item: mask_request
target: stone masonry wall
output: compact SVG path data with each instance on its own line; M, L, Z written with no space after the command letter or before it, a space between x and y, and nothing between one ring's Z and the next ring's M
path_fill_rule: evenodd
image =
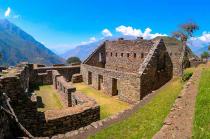
M172 78L173 74L173 65L170 57L167 51L164 43L163 40L158 40L154 46L150 51L147 58L145 60L140 69L141 77L141 98L142 98L153 91L153 90L157 89L166 83Z
M10 103L20 123L33 135L37 135L39 131L37 130L38 126L38 120L39 114L37 111L36 103L31 101L29 96L30 94L26 91L30 90L28 89L29 81L29 74L28 72L29 70L27 66L22 66L24 67L18 67L12 70L10 73L12 73L12 74L5 77L1 78L0 83L2 87L2 91L6 93L7 96L11 99Z
M105 47L105 43L101 44L87 59L87 60L84 61L86 64L98 67L104 68L105 66L106 60ZM99 58L101 55L101 59Z
M62 134L68 131L70 131L75 130L88 125L96 121L100 120L100 108L98 104L93 100L85 96L84 94L80 93L76 93L73 95L79 95L81 99L83 99L84 104L83 102L82 104L60 110L50 110L45 112L46 123L44 124L43 129L43 136L51 136L57 134Z
M143 62L149 51L153 45L153 42L151 41L140 39L136 39L138 40L126 40L108 41L106 43L106 61L105 68L119 71L135 73L138 73L139 69L139 68Z
M52 73L53 75L53 83L54 87L59 93L64 103L67 107L71 107L72 105L72 92L73 94L76 90L75 86L74 88L73 86L70 82L66 82L65 78L57 71L55 70L54 69Z
M81 72L83 76L83 79L86 84L88 84L88 72L91 72L92 74L92 82L91 86L92 86L97 89L99 89L99 75L103 76L103 80L101 84L101 90L102 90L109 95L113 95L112 88L113 87L112 80L113 78L117 80L118 97L122 100L133 103L139 100L140 100L140 76L136 75L138 74L122 72L108 69L100 68L92 66L86 65L87 64L82 64L81 67Z
M55 70L59 71L59 73L63 76L64 76L67 81L71 81L72 77L73 74L80 73L80 65L75 65L77 66L63 66L47 67L43 67L35 68L34 70L35 74L47 73L47 71L52 70L50 71Z

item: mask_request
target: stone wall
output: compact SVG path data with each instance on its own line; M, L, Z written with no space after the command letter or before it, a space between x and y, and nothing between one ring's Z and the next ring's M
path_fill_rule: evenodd
M107 41L106 44L106 61L105 68L119 71L135 73L138 73L139 69L139 68L143 62L149 51L153 45L153 42L151 41L140 39L136 39L138 40L125 40L111 41Z
M79 97L81 102L81 99L83 103L78 103L80 104L73 107L66 108L61 110L50 110L45 112L46 123L43 126L43 136L51 136L57 134L62 134L68 131L70 131L75 130L88 125L92 123L93 122L100 120L100 108L98 104L93 100L85 96L84 94L80 93L75 93L74 95Z
M72 83L78 83L83 82L83 79L82 74L74 74L72 77Z
M42 73L47 73L47 71L57 70L62 76L64 76L67 81L71 81L72 77L73 74L80 73L80 65L75 65L77 66L62 66L48 67L44 67L34 68L34 72L35 76ZM35 80L38 79L39 81L39 77L35 78ZM44 76L47 77L49 76ZM46 80L48 80L47 78Z
M72 86L71 82L66 82L65 78L57 71L55 70L54 69L52 73L53 79L53 84L54 88L58 91L61 97L63 102L64 102L65 106L70 107L72 106L72 92L73 94L76 90L75 86L74 88L73 85Z
M102 44L83 62L89 65L103 68L105 67L106 60L105 47L106 44L104 43Z
M140 100L140 76L136 74L132 73L122 72L109 69L100 68L92 66L86 65L87 64L82 64L81 67L81 72L83 76L83 79L85 83L90 85L97 89L102 90L109 95L118 95L118 97L122 100L129 102L135 102L139 100ZM117 81L117 88L116 88L118 92L117 94L113 94L115 93L113 89L113 79L116 79ZM93 73L92 74L92 84L89 84L88 77L89 72ZM99 82L101 82L100 85L99 87ZM100 77L102 77L101 81L100 78Z
M142 98L152 92L152 91L157 89L169 81L173 76L173 65L170 57L168 53L164 43L163 40L157 40L156 44L154 46L150 51L147 58L145 60L140 69L141 76L141 80L140 84L141 88L141 98Z
M38 118L40 113L37 112L37 109L36 102L32 102L30 98L30 93L28 92L29 88L29 75L30 77L29 71L29 67L27 66L20 66L13 69L11 70L8 75L2 78L1 77L0 83L2 87L2 92L5 92L8 97L9 97L11 101L10 100L11 105L14 110L15 114L16 114L19 121L31 134L36 135L37 135L39 131L37 131L39 120Z

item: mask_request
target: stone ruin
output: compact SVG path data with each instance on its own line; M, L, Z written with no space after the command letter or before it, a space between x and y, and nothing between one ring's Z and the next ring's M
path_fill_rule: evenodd
M43 65L23 63L9 70L8 73L0 78L0 104L1 108L0 119L0 138L9 137L7 138L20 137L38 137L47 136L51 137L57 134L61 134L84 127L100 119L100 106L92 99L77 91L75 87L73 87L73 83L83 82L111 96L116 96L122 100L133 104L139 101L154 90L158 89L170 80L174 76L179 76L182 71L182 64L187 61L189 66L196 66L202 62L197 57L192 54L191 50L188 47L183 54L179 43L172 43L159 38L152 40L145 40L142 38L138 38L135 40L125 40L121 38L119 40L111 41L106 41L99 46L81 65L76 65L66 66L61 64L50 67L46 67ZM49 110L45 112L37 112L37 101L39 101L33 94L33 89L40 85L53 85L65 105L65 108L60 110Z
M65 66L43 67L43 65L38 65L28 64L24 63L19 65L12 69L8 70L8 74L1 77L0 82L0 104L1 108L0 119L0 125L3 126L0 130L0 138L30 137L41 137L52 136L56 134L63 134L68 131L75 130L88 125L100 119L100 106L93 99L89 98L82 93L81 92L77 92L75 87L68 81L76 80L72 82L81 82L80 66ZM41 112L37 111L38 99L34 98L33 89L39 85L53 85L60 96L65 105L64 109L58 110L48 110L45 112Z

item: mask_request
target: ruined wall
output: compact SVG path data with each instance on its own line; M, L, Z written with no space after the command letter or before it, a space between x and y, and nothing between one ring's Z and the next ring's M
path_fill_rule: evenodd
M138 40L125 40L111 41L107 41L106 44L106 63L105 68L120 71L126 72L137 73L139 69L139 68L147 55L149 51L153 45L153 42L151 41L140 39L136 39Z
M10 116L5 112L2 110L2 106L3 108L7 108L7 107L3 94L4 93L0 91L0 137L1 139L8 138L14 138L14 134L12 130L10 125L12 124Z
M150 51L147 58L145 60L140 69L141 77L141 98L142 98L153 91L153 90L157 89L166 83L172 78L173 74L173 65L170 57L168 53L164 43L163 40L158 40L154 46Z
M79 98L84 100L82 104L60 110L50 110L45 112L46 123L43 126L43 136L51 136L57 134L62 134L68 131L70 131L75 130L88 125L92 123L93 122L100 120L100 108L98 104L93 100L87 97L83 94L79 93L75 93L74 95L80 95Z
M103 68L105 67L106 60L105 47L105 43L104 43L100 45L84 62L85 63L89 65Z
M52 73L53 75L53 83L54 87L59 93L61 97L63 102L64 102L65 106L70 107L72 106L72 92L73 94L76 90L75 86L74 88L73 86L70 82L66 82L65 78L57 71L55 70L54 69Z
M28 91L29 79L28 81L29 77L28 71L29 71L27 66L23 67L21 67L14 69L14 74L13 76L13 71L11 71L12 74L5 77L1 78L0 83L2 87L2 91L6 93L9 98L11 99L10 103L14 111L18 118L20 123L31 133L34 135L35 135L39 132L37 129L39 121L38 116L39 118L39 114L37 111L36 103L31 101L30 96L31 95L27 92L25 91Z
M97 89L99 89L99 75L103 76L103 80L101 82L101 90L102 90L109 95L114 95L113 92L113 84L112 80L115 79L117 80L117 86L118 94L117 94L120 99L131 103L140 100L140 78L137 74L131 73L123 72L107 69L95 67L84 64L82 64L81 67L81 74L82 72L84 82L87 84L89 83L88 78L88 72L91 72L92 74L92 84L88 84L90 85Z
M36 82L36 80L39 80L39 77L37 77L38 73L40 74L43 73L47 73L47 71L57 70L62 76L64 76L67 81L71 81L72 77L72 75L77 74L75 73L80 73L80 65L76 65L78 66L63 66L47 67L43 67L35 68L34 71L34 75L35 77L34 82ZM50 76L46 76L42 75L47 78L49 77ZM47 80L49 79L45 79ZM52 83L52 80L51 81Z

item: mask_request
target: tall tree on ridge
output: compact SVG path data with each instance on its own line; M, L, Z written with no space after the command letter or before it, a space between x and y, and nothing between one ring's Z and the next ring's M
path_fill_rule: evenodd
M187 46L187 42L190 37L193 37L194 32L198 30L199 30L199 26L195 23L191 22L187 23L185 23L180 25L179 30L172 33L172 36L178 39L182 42L182 52L183 62L181 64L181 74L183 74L183 70L186 66L187 64L186 60L187 58L187 54L186 50Z

